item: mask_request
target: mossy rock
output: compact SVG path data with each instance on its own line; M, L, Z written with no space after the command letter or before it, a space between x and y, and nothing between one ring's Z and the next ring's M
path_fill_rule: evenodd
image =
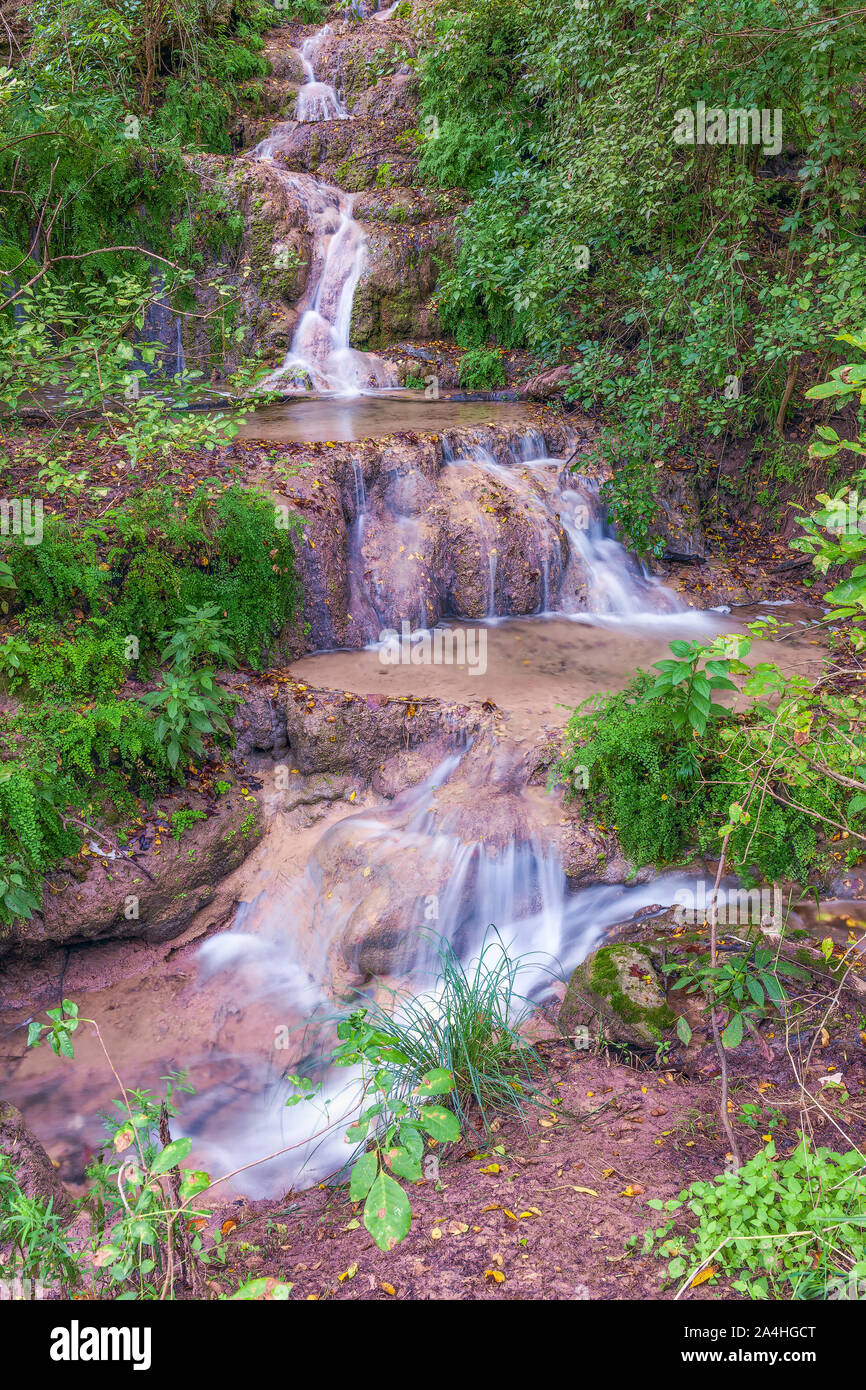
M676 1018L666 1002L664 986L658 969L659 957L648 945L615 944L602 947L589 955L574 971L558 1018L565 1032L572 1033L580 1026L597 1026L600 1020L608 1040L641 1045L654 1045L675 1026Z

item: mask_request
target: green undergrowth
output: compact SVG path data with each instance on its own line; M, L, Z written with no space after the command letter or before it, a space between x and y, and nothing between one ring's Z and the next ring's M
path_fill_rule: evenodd
M458 8L441 0L426 15L419 66L424 140L420 174L432 183L467 190L470 203L455 221L455 255L443 266L437 290L442 327L465 346L527 349L546 361L575 363L565 398L601 413L604 431L596 452L622 473L604 492L620 531L638 550L652 549L657 469L666 461L695 456L718 507L744 495L773 501L780 487L797 490L807 466L801 446L777 459L776 446L803 408L803 392L839 354L833 327L858 331L866 308L866 258L862 249L865 140L856 100L866 51L866 35L855 0L840 4L755 0L745 22L738 0L701 0L673 11L632 0L471 0ZM739 437L758 441L749 468L718 480L714 448ZM700 110L724 114L724 135L698 124Z
M229 737L232 700L215 681L215 668L242 664L258 669L267 658L280 630L297 613L300 597L294 550L296 522L284 524L266 494L213 478L186 492L159 484L93 521L77 524L60 517L46 517L41 544L27 545L21 537L5 537L3 556L14 582L13 630L0 644L0 681L14 701L0 718L4 755L0 769L0 923L29 914L39 903L39 877L82 844L82 829L97 820L115 824L134 812L136 803L183 781L185 764L204 755L204 739Z
M814 1145L804 1135L794 1150L784 1159L771 1141L737 1171L720 1174L711 1181L697 1181L670 1201L650 1200L647 1205L668 1216L666 1223L646 1233L642 1251L667 1261L667 1276L678 1284L697 1278L702 1270L731 1278L733 1290L752 1298L861 1299L866 1275L864 1228L866 1221L866 1181L863 1157L856 1148L843 1153ZM688 1214L698 1218L698 1225L683 1236L675 1228Z
M845 740L861 738L862 708L858 701L838 697L806 681L788 680L774 667L742 668L752 672L744 686L753 695L748 707L735 713L703 696L699 684L694 699L706 699L707 710L695 703L686 707L688 677L665 694L654 689L659 680L639 670L624 690L590 698L575 710L564 733L561 756L554 775L605 831L612 830L634 867L676 865L702 854L717 856L726 837L728 864L748 883L791 879L802 884L858 860L860 846L866 798L852 797L844 782L853 772ZM802 727L813 729L813 746L804 747ZM694 660L712 659L714 652L693 644L700 653ZM688 643L674 642L671 647L681 656ZM683 668L683 659L660 664ZM767 704L767 690L780 703Z

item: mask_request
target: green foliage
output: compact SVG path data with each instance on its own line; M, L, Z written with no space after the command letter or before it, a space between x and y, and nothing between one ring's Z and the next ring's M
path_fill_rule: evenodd
M17 1171L9 1154L0 1153L0 1280L13 1281L17 1279L47 1282L54 1280L73 1286L79 1281L76 1256L65 1236L62 1221L53 1208L53 1199L44 1200L26 1195L18 1182ZM4 1258L2 1251L4 1246L7 1252Z
M10 536L8 554L18 598L45 638L48 624L73 617L76 610L84 609L90 626L75 631L76 656L67 653L68 664L88 665L84 644L109 643L112 651L112 679L122 658L116 639L132 635L138 639L145 668L157 657L159 640L167 644L162 659L176 659L191 642L203 643L195 658L208 654L227 665L238 656L257 666L266 656L277 632L292 617L299 595L292 542L299 525L280 526L273 505L265 494L212 480L199 485L189 497L177 496L169 485L160 485L132 499L124 509L108 510L100 522L76 529L66 519L46 518L42 543L31 547ZM166 622L177 625L176 635L166 631ZM210 617L191 617L197 609Z
M677 659L656 663L662 672L656 681L641 671L624 691L591 697L575 710L565 732L561 760L551 777L563 780L569 796L585 795L593 811L614 827L625 852L636 865L676 863L699 852L719 853L720 837L728 837L728 861L746 882L791 877L802 883L830 861L828 839L838 830L849 843L848 862L856 862L858 845L865 843L866 786L859 772L866 736L862 702L795 675L787 677L772 663L745 664L750 641L734 633L707 646L679 641L670 645ZM742 674L745 705L735 713L712 703L712 692L730 687L729 674ZM752 624L754 634L767 636L774 623Z
M536 1078L544 1067L534 1049L519 1035L519 1025L529 1010L516 996L515 983L519 968L495 942L485 940L473 971L467 972L447 942L440 942L440 975L433 993L395 1000L391 1008L372 1000L338 1021L338 1044L329 1057L333 1066L360 1069L362 1094L358 1113L346 1133L347 1142L358 1147L350 1169L349 1199L364 1203L364 1223L382 1250L391 1249L407 1235L411 1222L411 1205L397 1178L412 1182L438 1175L438 1161L428 1173L424 1134L435 1146L456 1142L477 1116L486 1132L497 1111L524 1115L525 1105L536 1103ZM319 1089L308 1076L288 1076L295 1091L286 1104L314 1101Z
M462 343L525 348L555 362L580 351L570 392L586 406L601 409L605 427L595 451L616 469L604 497L622 534L643 552L660 550L654 536L656 471L698 432L722 439L769 427L781 431L820 359L836 354L832 325L854 334L866 319L866 258L860 244L866 132L849 102L866 54L866 36L854 0L838 5L799 0L787 9L759 0L744 28L738 0L703 0L675 10L647 8L638 1L470 0L455 13L449 0L439 0L420 64L425 142L421 168L425 178L468 189L472 202L457 218L455 255L439 276L439 316L445 330ZM677 143L678 112L696 110L698 101L723 111L780 112L782 142L742 143L739 127L725 144Z
M191 440L214 431L201 417L173 418L164 402L134 400L132 374L144 363L149 370L164 350L145 351L152 306L182 316L195 309L195 274L239 243L243 222L220 195L202 187L190 154L196 150L230 154L229 117L266 71L261 32L278 18L277 10L257 0L237 0L227 12L207 0L177 0L165 5L133 0L109 10L95 0L65 0L59 7L39 0L28 11L28 31L15 70L0 73L0 174L3 188L0 263L4 308L0 313L0 398L7 409L16 409L20 398L45 403L41 393L61 379L71 392L55 408L74 408L88 383L103 408L111 400L134 458L155 442L154 425L162 421L166 434ZM209 268L208 290L216 290L217 302L206 317L216 355L243 332L229 322L236 314L237 292Z
M178 841L194 823L206 819L206 813L197 809L181 808L171 814L171 835Z
M280 12L286 21L296 20L305 24L318 24L323 22L326 14L326 8L321 0L292 0L291 4Z
M30 693L35 696L52 696L68 699L95 697L101 699L115 694L128 675L128 665L125 655L125 640L122 634L112 629L107 619L96 617L77 631L71 629L69 639L64 639L57 629L46 623L28 623L28 630L35 639L25 665L26 677Z
M668 974L675 976L671 989L683 989L690 994L701 993L728 1012L728 1021L721 1035L721 1043L728 1048L738 1047L742 1040L745 1027L755 1036L758 1022L770 1013L769 1005L784 1008L788 1002L785 989L779 978L780 974L803 981L809 978L800 968L783 959L770 949L757 948L746 954L726 953L724 959L714 966L708 953L669 962L664 968ZM677 1029L681 1041L687 1046L691 1039L691 1029L685 1017L678 1018Z
M368 1007L371 1024L391 1033L403 1058L394 1068L395 1083L400 1094L412 1093L420 1074L445 1068L455 1080L451 1103L463 1126L472 1127L475 1120L486 1133L495 1114L504 1110L522 1116L537 1090L536 1079L542 1067L535 1050L522 1039L518 1028L530 1010L515 989L521 962L509 958L496 940L485 939L475 965L467 971L448 942L440 943L439 978L431 993L397 1001L390 1009L374 1003Z
M70 814L87 821L104 806L128 814L135 810L135 796L149 797L169 783L170 769L165 749L156 738L155 722L138 701L106 699L82 708L58 703L23 709L0 719L0 735L10 753L0 765L0 925L16 917L27 918L40 906L40 877L66 856L76 854L81 845L81 834L67 821Z
M520 56L528 32L529 6L512 0L484 0L457 11L443 4L438 13L430 44L419 69L423 109L438 121L437 134L426 143L421 166L422 176L444 185L474 186L485 181L497 165L504 147L524 134L532 115L531 95L519 81Z
M832 568L850 565L847 576L825 596L834 607L825 620L829 623L851 624L849 636L857 651L866 647L866 495L866 469L854 472L847 488L834 496L818 494L820 508L799 521L806 534L792 542L793 547L811 555L816 572L824 575ZM866 363L861 359L834 369L829 380L812 388L806 394L812 399L836 399L842 408L855 398L861 408L866 404ZM861 426L855 439L841 438L833 427L819 425L809 451L812 458L829 459L844 451L866 457L866 431ZM866 354L866 332L840 335L840 339Z
M200 670L163 673L161 684L157 689L141 696L142 703L157 713L154 736L158 744L165 745L169 765L174 772L180 760L203 756L203 736L219 733L230 736L230 728L227 721L236 697L226 695L217 685L212 671Z
M358 1009L337 1025L339 1044L331 1057L336 1066L360 1067L364 1100L359 1114L347 1132L347 1142L365 1147L352 1166L348 1195L353 1202L364 1201L364 1224L381 1249L388 1251L405 1238L411 1225L411 1209L408 1197L396 1178L412 1181L421 1181L425 1133L438 1143L454 1142L460 1138L460 1125L454 1113L437 1102L439 1097L447 1097L454 1090L454 1080L448 1069L436 1068L420 1077L409 1093L402 1069L411 1061L401 1049L399 1037L367 1021L368 1010Z
M169 663L179 671L188 672L204 658L228 665L234 664L232 651L223 637L225 626L217 605L210 604L200 607L188 605L186 614L178 618L173 631L165 631L159 635L166 643L161 654L161 660Z
M726 647L725 639L717 639L712 649L697 641L688 642L678 639L669 644L675 658L653 663L660 674L646 696L648 700L665 699L673 729L682 734L691 728L700 736L704 734L711 719L724 717L724 709L713 702L712 693L716 690L736 690L736 686L727 676L732 669L746 670L740 662L721 656ZM718 647L718 655L713 654Z
M23 607L25 637L13 633L0 646L0 679L25 702L17 714L0 718L8 754L0 765L0 925L39 908L39 878L82 844L68 817L88 825L105 810L124 816L135 812L137 796L148 798L175 779L182 781L186 760L204 755L204 739L230 737L229 717L234 701L219 688L212 666L264 661L281 626L292 616L299 591L294 564L293 532L278 525L274 507L264 493L247 491L212 479L185 496L162 484L81 526L62 518L46 518L42 543L30 547L17 537L4 538L16 604ZM117 698L125 681L146 677L158 662L167 665L154 689L137 698Z
M667 1261L668 1278L685 1283L708 1263L734 1277L732 1288L753 1298L785 1297L785 1285L798 1287L805 1281L866 1277L863 1229L866 1219L866 1182L862 1157L856 1149L842 1154L828 1148L814 1147L805 1135L792 1153L782 1160L771 1141L738 1171L718 1175L712 1182L698 1181L671 1201L649 1200L648 1206L668 1214L667 1224L646 1233L643 1250ZM698 1226L683 1236L671 1235L677 1217L688 1212L698 1218Z
M505 374L501 354L494 350L474 349L462 355L458 363L458 380L460 385L469 390L490 390L505 384Z
M564 732L564 752L556 772L566 786L570 797L581 794L574 788L577 769L586 769L588 803L604 823L614 825L626 855L638 866L650 863L661 865L677 862L686 849L695 817L695 758L693 741L674 725L672 714L666 703L646 699L652 687L652 676L640 671L623 691L591 697L576 708Z

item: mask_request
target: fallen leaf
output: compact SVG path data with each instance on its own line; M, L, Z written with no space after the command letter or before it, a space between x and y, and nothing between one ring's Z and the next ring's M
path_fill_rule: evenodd
M711 1265L700 1272L691 1282L689 1287L696 1287L704 1283L714 1276L717 1272L715 1265Z
M390 1284L386 1282L380 1282L379 1286L387 1295L395 1296L395 1291L394 1287Z
M492 1279L495 1283L499 1284L505 1281L505 1274L499 1270L489 1269L485 1271L484 1279Z

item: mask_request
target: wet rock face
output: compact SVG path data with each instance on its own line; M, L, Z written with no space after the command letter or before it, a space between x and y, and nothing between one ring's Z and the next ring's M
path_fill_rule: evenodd
M140 939L155 943L171 940L185 930L197 912L213 901L217 885L244 860L263 834L263 817L254 799L236 796L217 799L205 820L195 822L176 840L170 833L168 816L162 823L167 831L142 851L134 839L130 846L136 858L104 858L92 853L85 862L76 860L49 876L45 884L42 910L27 921L17 920L0 940L0 957L14 954L36 959L55 946L112 939Z
M418 747L435 749L441 758L464 740L490 731L493 719L479 706L450 706L433 699L413 699L312 689L302 682L290 681L281 688L279 699L284 710L292 764L301 774L326 773L353 773L366 782L371 782L391 756Z
M224 252L211 255L206 267L238 290L240 307L238 323L248 329L251 341L269 355L282 357L288 350L298 318L298 306L308 288L311 258L311 242L306 211L299 193L268 164L204 154L189 161L205 188L219 190L232 210L242 214L244 226L240 248L227 265ZM207 324L190 315L184 320L183 345L188 363L207 369L212 348ZM219 307L216 290L200 289L200 307L205 313ZM229 366L238 365L248 355L248 347L240 345L234 354L229 350ZM209 275L203 273L199 283L206 285Z
M555 611L632 614L675 610L685 606L620 547L605 526L596 482L589 472L572 474L566 461L579 458L580 436L563 425L539 430L511 424L446 434L443 438L410 435L328 449L327 457L288 481L279 500L298 512L306 522L298 560L304 577L306 637L295 633L293 650L363 646L403 627L428 629L446 617L474 619Z
M351 113L364 112L363 102L373 100L368 94L399 77L407 85L410 75L404 71L405 55L414 56L415 45L407 26L395 14L385 24L374 20L361 25L345 21L329 24L321 34L312 58L318 77L336 87Z

